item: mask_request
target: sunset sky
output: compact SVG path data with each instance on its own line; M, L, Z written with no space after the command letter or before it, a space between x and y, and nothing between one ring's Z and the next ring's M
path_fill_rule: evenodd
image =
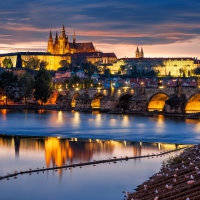
M122 0L103 0L99 1L89 0L19 0L14 0L10 1L1 1L0 8L0 53L22 51L46 51L50 28L54 37L57 30L60 35L63 22L66 28L66 32L69 36L71 42L74 29L77 36L77 42L93 42L96 49L105 52L115 52L118 58L123 57L134 57L137 45L140 49L143 46L145 57L200 57L200 0L194 0Z

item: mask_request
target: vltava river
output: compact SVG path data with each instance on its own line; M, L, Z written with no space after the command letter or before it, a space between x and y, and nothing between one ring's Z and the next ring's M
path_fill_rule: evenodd
M160 116L156 117L145 117L122 115L113 115L93 113L89 114L74 112L40 111L23 111L1 110L0 120L1 124L0 129L0 176L17 171L47 167L72 163L86 162L95 160L108 159L113 157L145 155L149 153L156 153L165 150L169 150L183 146L179 144L189 144L198 143L199 139L200 121L168 118ZM16 179L12 178L9 180L4 179L0 181L0 199L9 200L20 199L41 200L46 199L51 200L60 199L81 200L85 199L90 200L109 200L111 199L120 200L124 199L123 190L132 192L134 188L160 169L161 163L168 156L148 159L146 158L115 163L109 163L79 168L46 172L20 175ZM171 156L177 154L179 152L169 155Z
M0 120L1 124L0 129L0 134L20 135L39 136L54 136L64 138L91 138L109 140L119 140L155 142L179 143L190 144L197 143L200 138L200 121L194 120L186 120L182 118L165 118L161 115L157 117L144 117L129 115L115 115L94 113L90 114L76 112L48 111L22 111L0 110Z

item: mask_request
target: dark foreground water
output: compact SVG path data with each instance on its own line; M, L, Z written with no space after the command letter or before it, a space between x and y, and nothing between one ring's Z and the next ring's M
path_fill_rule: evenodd
M68 163L76 163L111 158L113 157L145 155L149 153L156 153L165 150L169 150L183 146L181 144L190 144L199 142L200 125L199 121L189 120L158 117L143 117L122 115L92 114L88 114L73 112L39 111L11 111L1 110L0 119L0 134L5 134L0 136L0 176L16 171L20 171L45 167L50 167L54 165L62 165ZM0 181L0 199L4 200L25 199L35 200L46 199L51 200L60 199L81 200L85 199L90 200L109 200L111 199L120 200L124 199L123 190L132 192L134 188L160 169L161 163L167 157L159 157L157 158L131 160L122 162L98 165L72 169L45 172L41 173L20 175L17 179L3 180Z

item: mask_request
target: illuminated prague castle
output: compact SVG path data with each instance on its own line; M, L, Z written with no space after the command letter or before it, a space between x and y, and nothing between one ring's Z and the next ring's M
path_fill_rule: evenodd
M20 52L0 54L0 67L6 67L2 65L5 58L10 58L12 62L14 67L18 68L25 67L23 64L31 58L35 58L40 60L41 61L45 61L48 63L47 68L49 70L57 70L60 66L60 62L61 60L65 60L69 63L76 62L76 61L83 62L90 62L94 64L101 62L102 63L112 63L116 61L117 59L115 53L105 53L98 51L96 51L94 47L92 42L87 42L77 43L76 40L76 36L74 31L73 42L69 42L68 37L66 34L65 30L65 26L63 25L61 34L58 36L57 31L56 34L55 39L53 39L51 30L49 36L47 48L47 52Z
M62 32L58 37L57 31L56 34L54 42L53 40L52 33L50 30L50 35L48 40L48 44L47 51L48 52L52 54L64 54L71 53L71 54L75 53L96 52L92 42L82 43L77 43L76 40L75 31L73 37L73 42L69 42L68 37L65 32L65 27L63 23Z

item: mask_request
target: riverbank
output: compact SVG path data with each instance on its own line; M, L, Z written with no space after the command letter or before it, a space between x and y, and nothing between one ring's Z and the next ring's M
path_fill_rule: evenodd
M200 145L196 145L196 146L189 148L185 150L177 157L168 159L164 162L162 167L158 173L149 178L149 180L143 183L136 188L136 192L127 195L129 200L151 200L149 199L160 200L164 199L167 200L199 200L200 198Z
M118 114L133 115L142 116L153 117L157 117L158 115L162 115L166 117L180 117L190 119L200 119L199 114L200 113L195 113L191 114L187 113L169 113L153 111L135 111L130 112L126 111L115 112L107 110L105 111L100 110L96 109L95 110L89 109L81 109L79 110L74 110L74 111L86 113L92 113L93 111L97 111L101 113L114 114ZM8 105L0 105L0 109L7 109L24 110L42 110L40 109L47 110L66 111L70 111L72 110L64 109L60 108L57 104L46 104L42 105L36 104L10 104ZM197 116L199 117L196 117Z
M41 110L39 109L50 110L59 110L56 104L39 105L37 104L13 104L11 105L0 105L0 109L12 109L19 110L28 109L32 110L34 109Z

